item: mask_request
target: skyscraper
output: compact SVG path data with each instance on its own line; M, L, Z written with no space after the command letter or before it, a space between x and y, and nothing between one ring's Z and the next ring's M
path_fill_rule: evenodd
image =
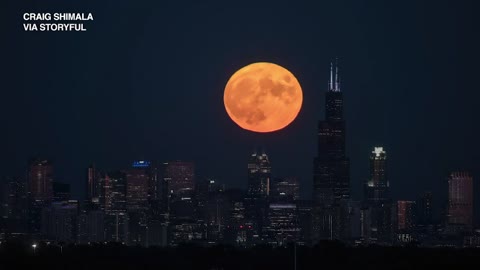
M243 190L235 189L225 190L226 197L227 207L226 219L225 220L226 226L224 232L224 238L226 243L233 245L246 246L252 242L253 234L253 226L247 222L246 218L245 199L245 195Z
M171 162L163 163L162 173L163 179L166 183L168 187L168 194L180 198L183 196L190 197L194 191L195 187L195 168L194 163L190 162L176 161Z
M101 198L103 192L102 190L103 188L100 179L100 174L97 170L95 166L95 165L92 164L87 170L87 188L86 192L87 196L87 201L91 203L99 204L100 202L100 196Z
M39 237L40 235L42 224L41 220L42 218L42 208L48 205L53 200L53 168L52 164L49 160L31 159L29 163L27 174L27 182L29 193L28 222L28 229L33 238Z
M464 226L468 230L472 230L473 220L473 183L472 176L467 172L453 172L449 175L448 182L449 189L448 196L448 210L447 217L449 225L457 225Z
M150 169L150 161L140 160L133 162L130 168L126 170L126 179L127 189L126 194L127 204L127 208L129 215L129 244L148 246L148 239L147 235L148 227L147 210L149 206L150 192L152 177Z
M407 201L401 200L396 202L396 209L393 210L397 213L392 213L393 216L394 214L396 227L395 226L396 243L408 243L418 239L418 235L420 231L415 229L417 229L415 221L416 221L416 201Z
M347 228L347 202L350 197L350 179L349 160L346 155L345 142L345 122L343 114L343 95L340 89L340 84L338 70L338 66L335 67L335 78L333 75L333 63L331 63L329 84L325 97L326 112L324 121L319 121L318 128L318 149L317 156L314 160L313 176L313 232L314 242L323 239L341 239L346 238Z
M267 219L268 201L268 197L270 193L271 169L271 165L268 157L266 153L260 153L254 152L250 157L247 166L248 174L247 193L244 201L245 203L245 209L246 227L251 229L253 235L250 241L247 245L263 242L266 237L263 230Z
M0 224L4 224L7 231L11 233L27 233L27 214L28 204L26 183L18 178L14 177L8 177L5 182L0 184L0 207L1 211L0 220Z
M300 188L298 178L294 177L287 177L283 178L274 178L271 185L271 194L274 200L279 201L295 201L299 199L300 195Z
M248 187L247 191L248 195L262 197L267 197L270 192L271 170L270 162L267 155L265 153L259 154L255 152L250 157L248 164Z
M368 218L363 220L369 224L363 227L370 228L364 236L368 242L376 242L386 244L390 244L393 239L392 203L390 197L389 182L387 176L387 155L383 148L384 147L374 147L374 149L371 153L370 158L370 177L365 185L365 199L366 207L369 212Z
M124 172L118 171L114 171L102 175L104 185L105 193L105 204L104 208L107 213L124 212L127 210L126 205L126 176Z
M372 202L380 202L388 200L390 198L389 191L389 183L386 172L386 163L387 157L386 153L382 147L375 147L370 156L370 177L366 184L365 189L365 196L367 201Z
M30 193L32 200L39 201L51 201L53 197L53 167L51 162L47 160L42 160L34 159L29 162L28 177L28 184Z
M133 162L132 167L126 171L127 195L127 207L129 211L145 210L147 206L150 182L150 176L149 172L150 162L141 160Z
M104 197L102 198L105 211L105 240L107 241L124 242L122 243L128 242L128 227L129 221L127 212L126 195L126 176L124 172L118 171L114 171L101 175L101 181L104 185Z
M206 233L206 239L207 243L219 243L223 238L223 232L225 228L225 222L227 210L227 201L225 193L224 185L219 184L215 179L208 178L198 182L196 192L196 214L198 223L200 223L204 225Z
M400 231L405 232L409 232L413 230L414 229L415 221L415 202L413 201L405 201L401 200L403 201L397 201L397 230Z
M270 203L268 209L267 222L265 228L266 239L268 243L274 246L283 246L290 242L298 242L301 231L298 220L298 214L297 205L294 203Z
M170 244L174 245L191 240L201 238L195 233L197 228L197 221L195 217L195 203L193 198L195 190L195 168L194 163L181 161L165 162L161 169L162 178L160 179L163 192L161 192L162 206L169 214L169 234L168 238Z

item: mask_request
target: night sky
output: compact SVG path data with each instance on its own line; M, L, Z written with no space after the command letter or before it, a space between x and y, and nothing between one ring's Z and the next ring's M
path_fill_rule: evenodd
M385 146L389 160L389 177L394 199L414 199L425 190L433 190L436 202L446 199L448 171L459 169L471 170L475 182L480 179L480 111L478 77L480 58L479 47L478 10L473 1L335 1L284 2L282 1L263 2L229 1L153 1L149 3L138 1L2 1L0 5L1 54L0 145L0 176L24 175L28 159L34 156L54 159L56 179L72 184L73 193L78 197L84 194L85 169L92 162L105 169L126 168L134 158L161 161L178 159L195 161L199 177L212 176L232 187L246 187L246 163L255 146L264 146L270 158L275 176L300 176L303 196L310 197L312 182L312 166L317 147L317 121L324 118L324 94L327 89L330 61L338 57L344 95L347 126L347 152L351 159L351 182L353 198L362 199L362 184L369 175L368 161L372 146ZM267 134L252 133L240 128L229 119L223 104L224 87L230 76L241 67L256 61L272 62L287 68L296 76L303 88L304 102L297 119L284 130ZM95 20L85 22L88 32L23 32L23 12L92 12ZM476 199L480 197L480 185L476 184Z

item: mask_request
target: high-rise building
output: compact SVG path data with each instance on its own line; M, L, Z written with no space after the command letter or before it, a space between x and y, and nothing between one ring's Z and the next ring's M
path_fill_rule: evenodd
M180 198L183 196L189 197L193 194L195 187L195 168L194 163L190 162L175 161L173 162L168 162L163 164L162 173L163 180L167 183L168 189L168 194L173 197Z
M197 218L200 223L204 224L206 232L206 240L208 244L220 243L223 239L223 232L225 228L225 222L227 211L227 201L226 199L224 185L219 184L214 178L208 178L198 182L196 190L196 212Z
M118 171L114 171L108 173L102 174L100 182L104 184L104 193L103 202L105 213L105 241L112 241L124 243L128 243L129 219L127 211L126 194L127 185L126 184L126 176L124 172Z
M29 162L28 177L28 183L31 199L37 201L51 201L53 197L53 167L51 161L45 160L34 159Z
M369 219L365 220L368 224L369 230L366 236L363 236L370 242L376 242L384 244L390 244L393 239L393 225L392 204L390 196L389 183L387 176L387 155L383 148L384 147L374 147L374 149L371 153L370 158L370 177L366 183L365 188L365 200L369 213Z
M102 180L101 180L104 184L104 190L105 195L104 202L104 208L107 214L117 212L124 212L127 210L126 199L126 176L124 172L118 171L113 171L102 175Z
M126 171L127 193L127 205L128 211L135 211L146 210L149 197L150 177L151 179L150 170L150 161L133 161L132 167Z
M40 237L42 226L42 209L50 204L53 198L53 168L52 164L49 160L35 159L30 159L27 174L27 183L29 192L28 205L28 228L29 232L34 239Z
M390 199L389 190L389 183L386 172L386 163L387 157L386 153L382 147L375 147L370 156L370 177L366 184L365 188L365 192L366 200L370 202L386 201Z
M271 185L271 196L273 200L280 201L297 201L300 197L300 187L299 182L297 177L286 177L284 178L274 178Z
M415 221L415 209L416 203L413 201L406 201L400 200L402 201L397 201L397 230L400 231L405 231L409 232L413 230L414 229Z
M268 244L275 246L284 246L289 243L297 242L299 238L301 229L300 230L298 219L297 205L294 203L286 203L273 203L269 204L267 219L267 223L265 229L266 239Z
M130 169L126 170L127 196L127 208L129 215L129 244L137 245L148 246L148 219L147 214L149 206L149 201L152 205L157 203L151 195L156 193L149 190L156 185L152 185L152 181L156 180L155 176L155 172L150 169L152 169L149 161L140 160L133 162Z
M330 69L330 77L328 90L325 96L326 113L324 121L319 121L318 128L318 151L313 163L313 236L315 242L322 239L343 239L347 237L348 225L348 209L346 202L350 197L350 178L349 159L346 155L345 138L345 122L343 114L343 94L340 89L340 84L338 70L338 66L335 67L335 78L333 75L333 62Z
M228 207L226 217L226 225L224 233L224 239L225 243L238 246L242 246L244 247L248 245L252 242L253 235L254 233L252 224L248 224L246 217L245 200L245 194L243 190L235 189L230 189L225 192Z
M28 210L27 190L26 183L17 177L8 177L1 185L0 189L1 193L0 196L0 207L1 211L0 222L5 225L6 232L9 234L25 234L27 231L27 218Z
M189 197L183 197L173 201L170 206L170 223L169 240L171 245L176 245L187 242L196 241L203 239L203 232L198 233L200 223L197 222L195 210L195 204L193 198Z
M253 235L249 244L262 243L266 237L264 229L267 221L268 201L270 192L271 172L271 165L268 157L266 153L259 154L255 152L251 155L247 165L248 172L247 193L244 202L245 210L246 228L250 227Z
M87 188L86 193L88 202L96 204L100 204L100 202L103 192L103 188L102 184L100 180L101 176L96 167L92 164L87 170Z
M401 200L396 202L396 209L392 215L395 215L395 219L396 229L395 227L396 235L396 241L399 243L407 243L411 242L415 239L418 232L415 225L416 221L416 201L407 201Z
M447 220L449 225L455 225L464 226L466 230L471 230L473 223L473 183L472 176L467 172L453 172L449 175L448 182L449 191L448 194L448 199Z
M267 197L270 192L271 170L271 166L268 157L265 153L259 154L255 152L250 157L248 164L248 182L247 195L251 196L260 197Z

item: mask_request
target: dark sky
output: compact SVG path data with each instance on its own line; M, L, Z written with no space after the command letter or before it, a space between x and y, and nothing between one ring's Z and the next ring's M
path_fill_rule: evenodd
M383 145L389 156L389 173L394 199L413 199L424 190L432 189L438 201L446 196L446 176L451 169L471 169L476 182L480 177L480 128L478 123L480 90L478 86L479 52L478 6L473 1L386 1L273 1L269 2L223 1L216 3L208 1L2 1L0 5L1 52L0 147L0 171L2 176L24 174L28 158L36 155L54 159L57 179L72 184L76 196L83 194L85 168L92 162L109 169L126 167L132 159L144 158L161 161L176 159L196 161L198 176L212 176L229 185L243 187L246 183L246 162L254 146L264 145L269 156L276 176L300 176L304 196L310 195L312 182L312 162L317 146L316 131L317 121L324 118L324 93L327 87L329 61L339 57L346 112L348 152L351 159L351 184L354 198L361 199L361 186L368 176L368 159L372 146ZM223 105L223 89L230 75L243 66L256 61L269 61L281 65L293 72L303 87L304 103L298 118L284 130L269 134L255 134L241 129L228 118ZM23 12L92 12L94 22L85 22L88 32L23 32ZM475 186L478 199L480 185Z

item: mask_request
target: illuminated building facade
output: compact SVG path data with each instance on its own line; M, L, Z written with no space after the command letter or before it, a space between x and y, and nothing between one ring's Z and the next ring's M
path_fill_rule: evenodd
M127 187L126 194L127 203L127 207L128 211L139 211L144 210L148 207L148 203L150 182L152 177L149 170L150 168L150 162L141 160L133 162L132 167L125 172Z
M226 244L245 247L252 243L253 234L253 228L252 224L247 224L245 204L244 197L245 199L245 194L243 190L233 189L225 191L226 209L224 237L224 241Z
M165 182L167 182L168 188L168 195L180 198L183 196L192 196L195 188L195 168L194 163L190 162L176 161L165 163L164 162L162 170L162 175Z
M298 178L294 177L286 177L284 178L274 178L271 185L271 196L272 200L281 201L297 201L300 197L300 191Z
M383 148L384 147L374 147L374 149L371 153L370 158L370 177L365 186L365 195L366 205L364 222L367 223L362 227L366 228L363 237L367 242L374 242L382 244L391 244L393 237L393 212L390 194L389 182L387 176L387 155Z
M170 209L169 239L169 244L173 246L178 245L182 243L198 241L203 239L203 234L201 226L203 224L197 220L195 210L195 203L192 197L182 197L181 199L175 200L171 202Z
M265 239L266 236L264 230L264 226L266 226L267 213L268 209L268 201L270 192L271 172L271 165L268 156L264 152L260 154L255 152L250 157L247 166L248 172L247 193L244 200L245 212L245 226L248 228L252 228L253 234L250 244L262 243Z
M226 193L225 195L224 185L220 185L216 179L208 178L198 182L196 190L196 213L198 221L204 225L206 231L205 240L208 244L213 244L223 242L226 216L228 211Z
M365 189L365 196L368 201L373 203L377 202L388 201L390 197L389 190L389 182L387 177L386 168L387 157L386 153L382 147L375 147L370 156L370 177L366 184Z
M267 235L266 240L267 243L273 246L284 246L290 243L297 242L299 238L300 232L299 223L298 225L297 205L293 203L270 203L268 210L267 225L266 223L265 234Z
M251 196L260 197L264 198L268 196L270 192L271 170L271 166L268 157L265 153L259 154L255 152L250 157L248 164L248 180L247 195Z
M473 225L473 180L471 175L467 172L452 172L448 178L448 207L447 220L449 225L455 225L464 226L466 230L471 230Z
M416 203L413 201L397 201L397 230L400 231L405 231L410 232L414 229L416 217L415 218Z
M104 185L105 230L106 234L105 240L124 243L128 243L128 232L129 218L127 213L126 190L126 176L124 172L120 171L113 171L108 173L102 174L101 181Z
M87 168L87 187L86 191L87 197L87 201L96 204L100 204L100 198L102 197L103 191L103 186L100 180L101 179L100 174L97 170L95 166L93 164Z
M28 172L28 183L30 194L32 200L41 201L51 201L53 198L53 168L52 163L48 160L41 160L35 159L30 161Z

